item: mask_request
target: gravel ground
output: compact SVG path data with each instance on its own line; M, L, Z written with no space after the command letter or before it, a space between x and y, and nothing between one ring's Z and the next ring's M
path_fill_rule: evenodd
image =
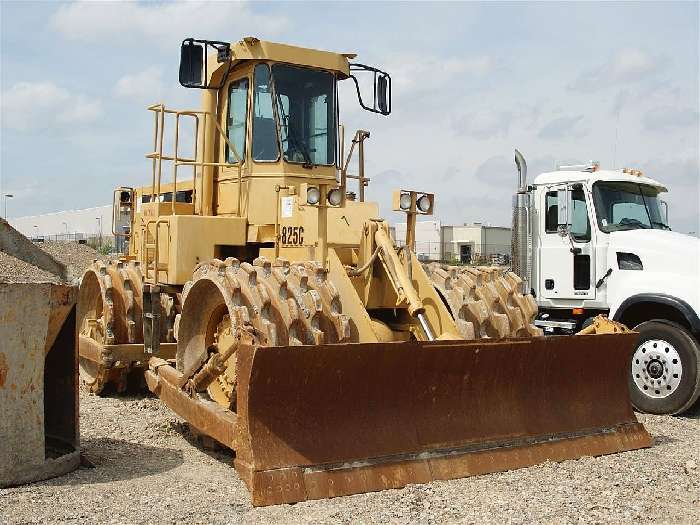
M700 407L685 417L639 416L657 441L651 449L540 466L508 472L333 499L261 508L251 508L247 491L231 466L231 455L226 452L205 450L190 432L187 425L154 397L127 397L103 398L81 394L81 436L84 455L94 464L94 468L83 468L64 477L0 491L0 523L53 523L62 522L113 523L345 523L427 523L450 522L479 523L633 523L644 522L671 523L700 523Z

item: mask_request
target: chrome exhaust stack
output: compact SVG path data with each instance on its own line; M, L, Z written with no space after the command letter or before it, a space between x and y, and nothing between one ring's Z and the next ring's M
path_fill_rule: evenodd
M512 270L523 280L521 293L530 293L532 249L529 224L530 216L530 196L527 186L527 166L524 156L515 148L515 162L518 169L518 191L513 197L512 247Z

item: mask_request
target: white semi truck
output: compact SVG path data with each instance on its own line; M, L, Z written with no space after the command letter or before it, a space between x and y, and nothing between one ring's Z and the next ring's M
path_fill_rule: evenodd
M658 414L679 414L689 409L700 395L700 239L671 231L668 225L666 203L658 196L667 190L661 183L631 169L603 170L595 163L578 166L563 166L555 171L541 174L528 186L526 161L516 149L515 158L519 174L519 187L514 197L513 216L513 269L523 280L524 290L534 294L539 310L535 323L547 333L573 333L585 326L596 315L602 313L640 332L639 342L631 359L629 381L632 402L638 410ZM606 367L605 362L590 362L591 367Z

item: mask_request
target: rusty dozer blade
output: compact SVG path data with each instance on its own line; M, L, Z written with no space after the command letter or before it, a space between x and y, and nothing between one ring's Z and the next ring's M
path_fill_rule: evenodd
M410 483L421 483L520 468L549 460L556 461L618 452L651 446L651 437L635 417L630 403L626 376L631 352L638 333L503 340L414 342L280 347L243 347L239 348L237 410L234 444L236 451L235 467L251 491L254 505L279 504L402 487Z

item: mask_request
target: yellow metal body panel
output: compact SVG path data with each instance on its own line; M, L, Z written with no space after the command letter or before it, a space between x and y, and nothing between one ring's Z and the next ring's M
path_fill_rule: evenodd
M216 257L216 246L240 246L246 243L246 218L228 217L175 216L170 218L170 238L168 254L168 276L167 283L172 284L183 284L192 277L192 272L195 266L201 262L207 261Z
M173 285L182 285L192 278L192 272L199 263L208 261L218 256L217 247L226 246L241 246L246 244L246 222L244 218L211 216L207 217L188 215L162 216L158 222L144 223L144 229L147 228L149 243L154 243L156 236L156 226L158 230L158 251L154 254L152 249L146 258L142 249L138 258L144 265L144 275L149 270L147 277L152 276L153 261L156 256L159 270L157 282Z
M378 204L370 202L361 203L348 201L344 208L327 207L328 219L328 244L332 246L359 246L365 222L370 219L377 217L379 213ZM300 205L300 195L281 195L279 209L279 225L283 228L295 227L299 226L304 228L304 239L302 245L307 246L316 246L318 239L318 224L319 210L316 206ZM297 244L281 242L281 249Z
M261 40L254 37L247 37L239 41L231 44L232 59L235 66L246 61L264 61L286 63L330 71L336 73L342 78L349 77L349 68L348 55L344 54L307 48ZM210 81L217 82L225 72L228 67L227 63L222 64L218 63L216 55L212 54L209 58L208 65L208 71L210 71Z

